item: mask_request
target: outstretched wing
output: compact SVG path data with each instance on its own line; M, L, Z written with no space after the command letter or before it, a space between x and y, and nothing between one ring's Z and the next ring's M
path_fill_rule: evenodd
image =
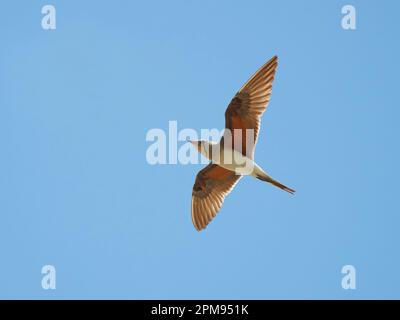
M225 169L215 164L210 163L210 164L201 170L197 175L192 193L192 220L195 227L198 231L202 231L216 215L221 208L225 198L230 192L241 177L233 172Z
M225 127L231 133L232 140L226 138L226 130L223 138L226 141L232 141L232 147L239 149L241 145L241 151L244 156L248 150L247 156L253 158L254 149L257 139L262 115L266 109L271 95L274 77L278 62L277 56L274 56L253 75L243 86L231 101L226 110L225 115ZM253 143L248 147L246 141L246 129L253 129L254 135L250 141ZM235 129L241 129L241 144L238 142L239 146L235 146Z

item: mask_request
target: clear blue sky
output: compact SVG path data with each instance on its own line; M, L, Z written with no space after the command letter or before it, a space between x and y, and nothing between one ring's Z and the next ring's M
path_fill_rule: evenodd
M395 1L161 1L8 1L0 3L0 298L258 298L400 298L399 115L399 3ZM177 165L149 166L146 161L146 132L152 128L167 129L169 120L176 120L180 129L223 128L225 108L234 94L254 71L276 53L279 57L279 64L270 106L264 116L255 159L274 176L297 191L295 197L255 179L243 178L228 198L219 215L203 233L196 232L192 225L190 213L191 192L195 177L202 165ZM57 30L47 32L41 28L41 7L46 4L54 4L57 11ZM348 32L341 28L341 7L346 4L355 5L357 12L357 30ZM347 264L355 265L357 272L357 290L341 289L341 267ZM48 263L57 269L57 290L41 289L41 267Z

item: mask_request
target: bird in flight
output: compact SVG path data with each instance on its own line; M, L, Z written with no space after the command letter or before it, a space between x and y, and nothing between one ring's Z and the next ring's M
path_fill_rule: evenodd
M278 59L275 55L257 71L242 87L232 99L225 112L225 128L224 133L219 142L207 141L190 141L202 155L212 161L197 174L192 193L191 213L194 226L198 231L203 230L217 214L221 208L225 198L231 191L242 176L248 175L269 183L292 194L296 191L287 187L269 176L254 160L254 151L260 127L261 118L268 105L270 99L275 72L278 64Z

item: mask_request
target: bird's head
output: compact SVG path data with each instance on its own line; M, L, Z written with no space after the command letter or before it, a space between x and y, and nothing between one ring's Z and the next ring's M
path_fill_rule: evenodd
M205 141L201 140L186 140L189 142L198 150L198 152L202 153L202 150L204 150L204 145Z
M212 154L217 153L215 154L219 154L219 153L215 147L218 146L218 142L202 140L188 140L198 151L200 153L204 156L209 159L211 159Z

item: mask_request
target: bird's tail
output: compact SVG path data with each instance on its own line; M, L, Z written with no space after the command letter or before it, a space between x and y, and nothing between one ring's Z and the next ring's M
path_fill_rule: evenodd
M279 188L292 194L296 193L294 192L296 191L286 186L275 180L269 176L264 172L257 172L255 175L256 178L263 181L268 182Z

